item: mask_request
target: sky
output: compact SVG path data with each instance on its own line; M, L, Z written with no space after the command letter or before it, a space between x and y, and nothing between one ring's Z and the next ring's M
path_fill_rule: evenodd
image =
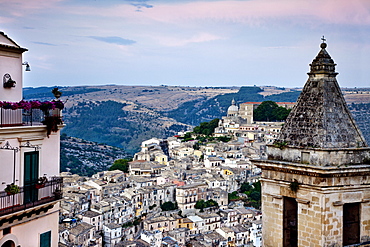
M370 87L370 0L248 0L244 1L214 0L75 0L0 0L0 29L21 46L28 49L24 54L24 61L28 61L32 71L24 73L24 86L55 86L98 85L114 84L121 85L167 85L190 86L227 86L270 85L282 87L302 87L308 78L309 65L320 50L321 39L324 34L328 46L327 50L337 64L337 79L341 87Z

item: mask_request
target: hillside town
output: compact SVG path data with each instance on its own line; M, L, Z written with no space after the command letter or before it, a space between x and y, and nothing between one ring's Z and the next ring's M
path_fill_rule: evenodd
M261 230L260 191L253 194L240 191L242 185L258 190L258 182L262 171L251 163L250 159L264 157L267 143L272 143L280 131L283 122L253 122L253 111L261 102L248 102L237 107L233 99L226 115L218 123L211 136L217 139L199 144L199 137L205 136L192 133L184 133L165 139L152 138L142 142L141 149L128 164L127 174L121 170L99 172L90 177L83 177L67 172L62 173L64 184L61 206L59 240L61 246L218 246L261 246ZM287 103L278 103L285 107L290 108L295 104ZM218 141L218 137L227 137L226 142Z
M352 116L336 79L335 63L327 51L326 40L323 36L319 52L310 65L309 77L296 103L267 101L261 102L245 102L238 105L233 98L224 117L201 123L190 131L182 131L173 136L165 138L152 137L141 142L140 149L130 159L117 149L104 144L71 138L74 143L67 146L62 142L70 138L60 132L66 126L63 116L65 105L58 87L54 87L51 92L55 98L50 101L25 100L23 96L22 70L30 71L29 63L23 61L22 54L27 51L2 32L0 34L0 72L4 73L3 86L0 90L0 155L2 167L0 201L0 247L7 247L56 247L118 247L122 246L185 247L207 246L211 247L314 246L370 246L370 148ZM69 167L61 173L61 160L74 159L82 150L90 155L84 155L86 177L73 173L79 170ZM107 160L114 161L108 170L92 170L106 165ZM60 148L64 144L71 155L61 154ZM97 144L101 151L95 152L92 147Z

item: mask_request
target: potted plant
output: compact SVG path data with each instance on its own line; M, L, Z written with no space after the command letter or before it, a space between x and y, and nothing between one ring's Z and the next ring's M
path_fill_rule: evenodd
M20 190L19 186L14 184L13 182L12 184L8 184L5 189L5 192L9 195L14 195L20 192Z
M44 120L42 122L45 126L46 124L47 134L47 136L48 138L51 133L52 132L57 132L58 130L58 125L63 123L61 117L55 116L45 116Z
M44 188L47 181L48 181L46 177L44 175L42 178L41 176L38 180L37 184L35 185L36 189Z

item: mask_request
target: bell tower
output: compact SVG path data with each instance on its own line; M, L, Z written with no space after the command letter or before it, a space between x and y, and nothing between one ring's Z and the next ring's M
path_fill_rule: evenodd
M287 247L302 246L344 246L370 241L370 149L350 113L336 79L335 63L326 50L327 46L324 37L320 46L321 50L311 64L308 79L296 104L288 117L280 135L274 143L268 146L268 158L264 160L256 160L252 162L262 169L262 179L263 245L272 247L281 246Z

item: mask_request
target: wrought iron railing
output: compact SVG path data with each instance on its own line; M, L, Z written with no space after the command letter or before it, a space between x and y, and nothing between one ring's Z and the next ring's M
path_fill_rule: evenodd
M45 125L45 120L50 117L61 118L61 110L57 109L44 111L40 109L31 109L27 110L21 109L11 110L13 109L6 109L0 106L0 127L5 127L24 126L28 126Z
M59 177L53 177L43 184L39 184L36 182L26 186L20 187L20 192L13 195L8 193L4 191L0 192L0 216L16 212L30 208L47 203L61 199L62 197L63 178Z

